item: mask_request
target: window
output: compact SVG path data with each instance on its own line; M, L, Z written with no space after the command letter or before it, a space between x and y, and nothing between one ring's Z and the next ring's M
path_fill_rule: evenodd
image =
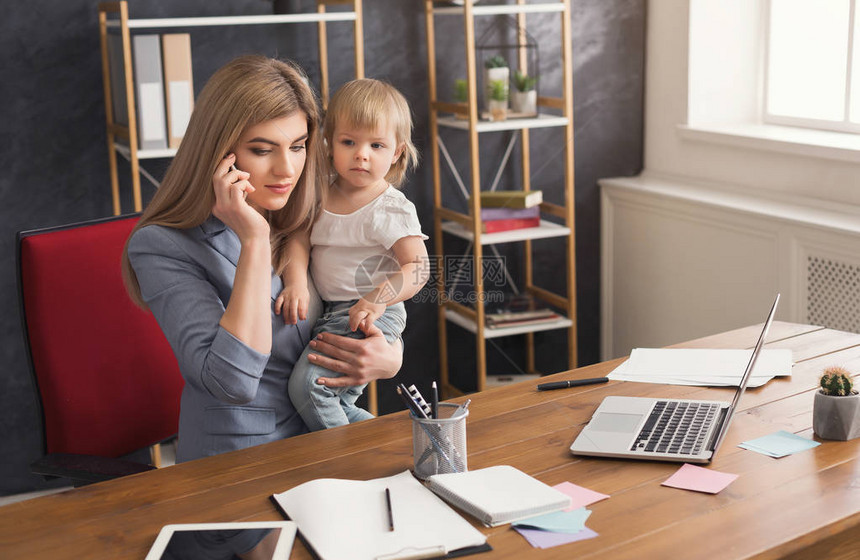
M860 133L860 36L856 14L856 0L770 0L766 17L766 42L763 120L767 123Z

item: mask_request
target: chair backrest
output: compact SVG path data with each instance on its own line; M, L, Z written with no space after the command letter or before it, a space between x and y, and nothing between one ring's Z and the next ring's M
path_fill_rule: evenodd
M122 283L120 263L124 245L139 216L135 215L18 233L17 247L20 301L24 335L44 420L46 453L75 453L117 457L164 440L177 432L180 396L183 384L176 360L162 332L151 314L133 305Z

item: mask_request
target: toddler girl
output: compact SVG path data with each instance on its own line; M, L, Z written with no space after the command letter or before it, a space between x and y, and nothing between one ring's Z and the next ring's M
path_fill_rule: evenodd
M396 188L402 181L408 168L417 162L417 152L411 141L412 123L409 107L404 97L391 85L373 79L359 79L345 84L332 98L325 118L324 132L335 177L323 197L322 210L310 233L295 234L286 246L288 263L283 273L284 287L275 304L275 313L282 313L287 324L306 318L309 296L307 278L308 261L313 282L324 303L323 314L314 327L313 336L328 332L362 339L374 323L390 342L400 337L405 325L404 301L414 296L426 282L429 272L427 253L414 205ZM289 382L289 397L310 430L319 430L371 418L372 414L354 405L366 385L353 387L327 387L317 381L322 377L329 378L341 375L317 364L316 341L312 341L293 368Z

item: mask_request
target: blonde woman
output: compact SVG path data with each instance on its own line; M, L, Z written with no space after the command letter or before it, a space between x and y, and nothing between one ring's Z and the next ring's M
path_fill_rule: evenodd
M186 384L181 399L177 462L252 446L303 433L308 429L289 400L287 386L293 367L310 339L311 329L320 307L315 292L311 291L308 319L288 325L273 312L273 303L283 287L279 275L284 267L284 249L287 239L307 231L317 212L320 180L321 139L317 101L299 69L288 63L260 56L245 56L230 62L213 75L198 98L183 141L154 198L144 212L127 245L122 267L131 298L152 311L173 349ZM362 341L328 334L309 343L323 354L318 359L341 376L321 381L332 387L362 385L374 379L394 377L402 362L402 343L388 343L379 329L369 325Z
M324 132L333 179L326 192L323 207L311 231L304 230L289 240L287 251L289 256L284 275L284 292L276 299L275 312L281 311L287 324L305 318L309 293L307 279L308 264L324 305L323 314L312 332L325 336L340 335L362 339L368 326L376 324L390 343L399 340L407 322L404 303L420 290L429 276L429 263L423 235L414 205L395 187L401 185L407 170L417 162L417 151L411 140L412 128L411 112L403 95L389 84L374 79L358 79L345 84L333 95L326 114ZM289 383L291 400L310 429L320 430L372 418L371 414L355 405L364 386L335 387L325 381L337 377L340 372L330 370L315 348L309 346L299 359Z

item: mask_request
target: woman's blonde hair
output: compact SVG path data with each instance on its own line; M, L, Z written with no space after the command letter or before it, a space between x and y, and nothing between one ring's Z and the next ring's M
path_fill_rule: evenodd
M144 211L134 231L148 225L158 225L180 229L197 227L210 217L215 201L212 179L216 168L225 156L233 150L242 133L249 127L275 119L286 117L300 111L306 115L308 128L307 153L304 169L286 206L281 210L268 213L267 218L271 226L273 259L277 272L283 267L283 246L288 236L296 231L310 227L318 210L318 201L322 193L320 172L324 168L318 103L303 71L292 63L257 55L250 55L235 59L221 68L210 78L197 99L182 142L155 195ZM126 246L122 263L123 275L130 298L145 308L137 278L130 264Z
M400 186L404 179L408 169L415 166L418 161L418 152L411 140L413 127L410 109L406 100L398 90L388 83L373 79L357 79L344 84L332 97L326 112L324 127L324 135L330 151L335 129L338 124L358 129L374 130L381 125L393 126L398 147L402 148L402 153L384 178L394 186Z

